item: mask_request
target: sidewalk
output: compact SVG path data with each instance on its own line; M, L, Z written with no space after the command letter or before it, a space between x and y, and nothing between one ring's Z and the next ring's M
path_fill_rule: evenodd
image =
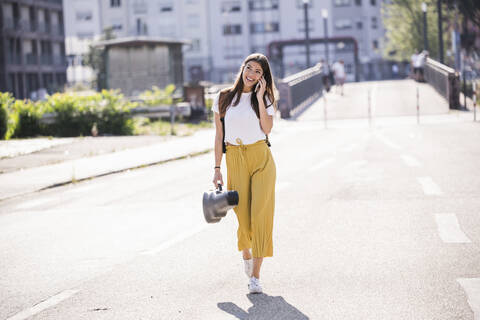
M213 149L215 129L203 129L188 137L171 137L167 138L155 136L115 137L94 137L59 139L38 139L1 142L0 147L2 151L0 162L0 167L4 173L0 173L0 201L55 186L134 168L151 165L192 155L207 152Z

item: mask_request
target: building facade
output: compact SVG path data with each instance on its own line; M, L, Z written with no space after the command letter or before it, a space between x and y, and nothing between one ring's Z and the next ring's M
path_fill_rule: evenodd
M303 0L64 0L65 14L74 18L66 19L66 26L68 43L85 39L83 52L88 47L88 43L100 35L102 30L111 26L117 37L143 36L188 40L191 44L183 47L184 63L184 77L185 81L208 80L214 82L228 82L233 80L243 59L252 52L268 53L268 46L271 42L300 39L305 39L305 16ZM310 64L313 65L326 56L325 45L318 42L325 38L325 21L328 29L328 37L354 37L358 46L359 65L355 68L353 48L350 43L333 43L329 45L329 62L344 58L349 80L353 82L355 72L359 71L361 80L366 79L380 78L381 53L384 30L381 17L381 0L310 0L307 7L309 38L314 40L310 46ZM286 75L300 71L306 67L306 46L297 44L286 46L283 53L283 69ZM67 46L67 53L72 61L82 68L80 49ZM325 10L328 16L325 20L322 14ZM76 21L77 17L83 19L82 23ZM88 75L90 71L81 71Z
M11 92L18 99L38 99L46 93L51 93L63 89L66 79L66 69L63 8L61 0L1 0L0 5L0 91Z

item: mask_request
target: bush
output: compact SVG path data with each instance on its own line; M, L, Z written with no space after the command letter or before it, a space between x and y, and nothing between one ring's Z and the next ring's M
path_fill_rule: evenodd
M173 105L173 93L176 87L172 84L171 84L167 86L163 90L156 86L152 86L152 90L147 90L138 96L144 100L147 106L164 105Z
M15 103L15 99L13 97L10 93L0 93L0 139L4 139L8 140L12 136L15 129L18 123L18 118L17 114L13 110L13 104Z
M31 137L39 135L44 135L46 131L46 126L41 123L41 119L47 107L44 102L33 102L29 100L16 100L13 106L13 111L17 124L13 131L12 137L19 138L27 137Z

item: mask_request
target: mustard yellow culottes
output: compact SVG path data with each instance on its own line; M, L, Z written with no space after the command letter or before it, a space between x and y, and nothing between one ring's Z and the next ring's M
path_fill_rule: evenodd
M237 190L239 197L239 204L234 209L238 219L239 225L237 234L238 240L238 251L242 250L252 248L253 257L259 258L273 256L273 242L272 238L275 196L276 167L269 148L263 139L255 143L247 145L227 145L226 157L227 173L227 190Z

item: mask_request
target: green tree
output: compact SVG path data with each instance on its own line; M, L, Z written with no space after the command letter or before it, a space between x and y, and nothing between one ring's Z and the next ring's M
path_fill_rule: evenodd
M423 30L423 12L421 8L422 1L427 4L427 29L428 49L430 57L437 59L439 58L438 39L438 25L437 0L393 0L385 4L382 11L383 20L386 29L385 44L383 54L385 58L395 60L408 60L416 48L420 51L424 49ZM448 48L450 41L450 35L447 31L447 23L443 23L443 31L444 48ZM444 3L441 10L445 21L453 14L445 9L448 7Z
M85 65L90 66L94 71L96 75L96 80L94 85L97 89L99 91L106 89L106 49L100 46L90 45L89 47L89 51L84 57L84 61ZM112 27L104 29L102 36L99 40L101 41L110 40L115 38Z

